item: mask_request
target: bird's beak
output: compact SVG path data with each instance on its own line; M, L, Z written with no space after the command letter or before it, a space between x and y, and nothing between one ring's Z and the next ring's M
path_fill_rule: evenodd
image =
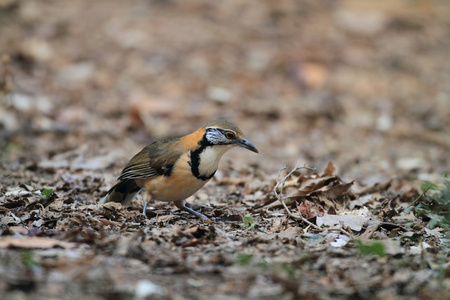
M259 152L255 146L247 140L246 139L242 139L238 141L237 140L236 144L241 147L245 148L253 152L257 153Z

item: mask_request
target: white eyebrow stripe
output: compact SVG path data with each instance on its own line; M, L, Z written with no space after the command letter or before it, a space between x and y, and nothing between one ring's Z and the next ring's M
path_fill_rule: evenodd
M226 129L219 127L214 126L210 126L205 128L206 130L209 129L217 129L221 131L225 131L229 132L228 131L232 132L236 135L238 134L234 131L230 129Z

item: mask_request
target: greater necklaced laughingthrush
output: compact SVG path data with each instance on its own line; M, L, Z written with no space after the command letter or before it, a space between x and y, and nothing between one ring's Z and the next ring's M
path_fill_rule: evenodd
M145 189L144 196L144 207L143 211L145 215L147 203L150 199L172 202L180 209L195 215L204 221L208 219L206 216L186 206L185 199L191 196L208 182L215 175L220 159L224 153L234 146L239 146L258 153L256 147L246 140L242 131L233 123L223 120L216 120L208 123L194 132L179 138L157 141L147 146L131 159L118 178L119 182L111 188L101 202L119 202L123 204L129 203L141 189Z

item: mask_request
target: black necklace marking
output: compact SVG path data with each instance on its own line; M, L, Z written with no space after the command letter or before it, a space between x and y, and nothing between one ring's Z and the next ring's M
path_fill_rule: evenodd
M198 179L203 180L201 181L206 181L210 179L214 176L216 171L209 175L201 175L199 170L200 162L201 158L200 157L201 153L208 147L211 147L213 144L209 142L206 138L206 136L204 136L202 140L198 143L199 147L195 150L190 152L190 159L189 163L191 167L191 171L194 176Z

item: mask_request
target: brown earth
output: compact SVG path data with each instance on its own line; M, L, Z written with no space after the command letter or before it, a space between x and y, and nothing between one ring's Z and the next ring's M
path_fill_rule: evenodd
M115 0L41 1L0 0L0 293L3 299L304 299L449 299L450 289L448 202L439 212L431 206L433 193L422 186L425 181L443 187L450 164L450 4L447 0L319 1L199 1L119 1ZM97 205L132 155L154 140L187 134L216 117L236 122L260 151L260 155L237 149L225 154L214 180L187 201L205 206L197 209L216 220L207 225L166 203L154 202L144 218L140 196L130 208L112 204ZM318 170L300 169L281 180L298 163ZM277 182L285 187L272 193Z

